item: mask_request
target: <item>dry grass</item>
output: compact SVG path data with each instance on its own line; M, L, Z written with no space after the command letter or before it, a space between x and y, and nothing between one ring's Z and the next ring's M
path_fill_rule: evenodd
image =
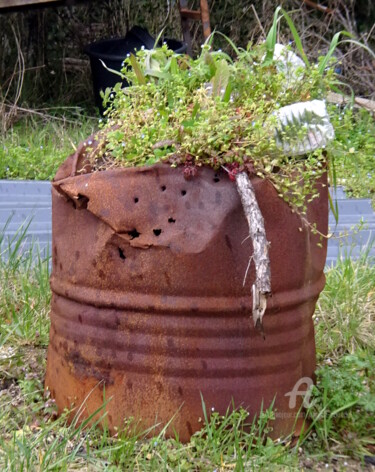
M2 88L0 95L11 103L16 103L20 80L23 75L22 106L33 106L51 100L60 104L73 103L92 103L92 95L87 56L83 54L84 47L91 42L104 37L122 36L134 24L145 25L154 36L164 27L166 37L182 38L180 21L176 3L169 0L158 0L154 2L125 0L109 0L105 2L85 3L69 8L51 8L0 16L0 30L5 32L0 38L2 57L0 61L0 81ZM328 50L330 41L335 32L345 30L368 46L375 45L375 27L370 24L357 24L355 0L328 0L329 13L325 13L298 0L284 0L279 2L289 11L301 36L305 52L313 60ZM246 46L249 41L257 42L263 39L271 24L276 2L269 0L249 2L245 0L210 0L211 27L224 33L240 46ZM368 53L352 44L340 44L336 52L342 79L351 86L355 94L370 98L375 98L375 65ZM197 22L191 22L194 49L197 53L203 40L201 25ZM292 38L285 24L280 21L279 40L286 43ZM195 0L190 2L191 7L197 8L199 2ZM370 0L361 0L372 9ZM6 84L11 84L10 90L5 90ZM226 45L218 40L218 47ZM4 106L1 113L4 117Z

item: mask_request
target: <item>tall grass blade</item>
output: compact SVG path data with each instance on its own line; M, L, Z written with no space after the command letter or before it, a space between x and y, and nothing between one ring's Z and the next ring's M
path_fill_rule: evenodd
M343 35L352 38L352 36L349 32L345 31L341 31L341 32L336 33L333 37L330 44L328 52L324 58L323 59L318 68L319 75L323 75L326 68L336 49L339 43L340 36Z
M282 11L284 17L288 24L290 30L292 34L297 48L304 62L307 67L310 67L310 64L306 55L303 48L301 39L294 24L292 20L288 14L283 8Z
M279 14L282 10L282 6L278 6L275 11L274 13L273 22L265 41L266 49L267 50L266 55L264 60L264 64L267 64L273 61L274 51L277 39L277 26L279 19Z

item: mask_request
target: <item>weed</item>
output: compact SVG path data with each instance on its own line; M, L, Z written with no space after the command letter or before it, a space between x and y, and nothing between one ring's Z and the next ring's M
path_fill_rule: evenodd
M359 458L373 454L375 447L375 379L373 374L375 366L374 353L358 349L354 354L343 356L335 366L324 364L317 372L317 383L312 392L312 405L308 412L308 417L312 419L312 424L308 432L314 431L310 438L309 448L326 450L331 454L342 454Z
M49 278L49 257L42 257L36 246L32 246L28 251L23 251L23 242L26 236L28 226L27 222L19 229L14 237L7 241L4 235L4 229L0 233L0 345L11 342L17 344L31 343L45 346L48 342L49 323L48 316L50 299Z
M6 135L0 136L0 178L7 179L31 179L48 180L52 179L58 168L68 155L74 152L79 142L92 133L97 121L80 116L75 122L70 121L57 125L52 118L44 120L28 117L18 122Z
M336 267L328 271L325 289L320 296L315 314L318 359L329 358L336 359L346 353L355 353L358 348L375 350L375 335L374 331L375 315L375 266L367 251L362 252L361 257L357 260L350 259L350 254L346 257L338 259Z
M373 115L369 112L363 109L356 111L352 107L347 107L341 113L333 112L331 115L336 135L334 146L335 165L337 174L337 179L338 183L344 186L349 196L360 198L371 198L375 199L375 121Z

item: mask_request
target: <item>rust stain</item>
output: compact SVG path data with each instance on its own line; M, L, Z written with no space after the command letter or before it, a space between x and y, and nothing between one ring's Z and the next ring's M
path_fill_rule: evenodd
M60 410L87 401L83 418L95 411L103 402L103 382L108 403L108 426L112 432L128 417L140 418L145 428L160 422L162 427L176 414L168 433L178 432L181 439L186 440L201 427L201 392L208 408L224 414L231 402L247 407L252 414L269 405L276 395L276 409L281 415L275 419L273 435L291 433L300 404L291 412L286 395L301 377L313 377L315 366L315 349L312 316L317 298L324 285L325 244L318 248L319 237L305 231L299 232L300 220L278 196L270 184L260 179L253 180L270 244L273 295L264 318L265 341L254 329L251 320L251 288L255 275L252 267L243 288L243 278L252 250L247 225L235 186L227 177L208 168L200 168L196 178L186 181L180 171L165 165L90 173L82 146L60 168L53 184L53 258L50 344L48 354L46 382ZM316 222L318 231L326 233L328 224L327 188L323 179L319 184L321 196L309 205L308 218Z

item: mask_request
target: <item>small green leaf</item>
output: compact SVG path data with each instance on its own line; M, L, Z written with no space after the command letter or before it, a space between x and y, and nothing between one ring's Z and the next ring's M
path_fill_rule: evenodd
M217 72L217 67L215 62L212 56L209 52L206 52L204 56L204 62L209 66L210 72L210 79L215 76L216 70Z
M231 96L232 89L232 85L231 82L228 82L228 83L223 96L223 102L228 103L229 103Z
M229 80L229 74L230 76L229 68L227 63L223 58L217 65L217 69L215 75L212 80L213 91L212 89L213 96L218 96L223 95L227 87Z

